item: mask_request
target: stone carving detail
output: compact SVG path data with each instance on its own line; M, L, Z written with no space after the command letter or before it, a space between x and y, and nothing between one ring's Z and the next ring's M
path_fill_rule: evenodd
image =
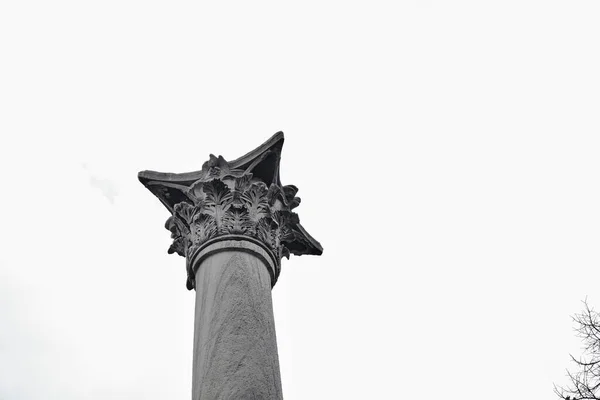
M261 242L270 250L277 263L273 284L277 279L281 257L289 258L290 254L301 255L307 254L321 255L323 250L321 245L300 225L298 215L292 211L300 204L300 198L296 197L297 189L294 185L282 186L279 175L279 163L284 140L283 132L278 132L260 146L238 159L228 162L223 157L211 155L200 171L177 174L152 171L141 171L138 175L139 181L159 199L171 214L165 226L171 233L173 241L168 251L187 258L188 289L194 288L194 273L190 264L194 256L207 241L222 236L245 236Z
M176 204L172 215L167 221L165 227L171 231L173 242L168 251L186 257L208 240L221 235L247 235L262 241L273 253L279 261L283 256L289 259L290 251L288 244L295 240L302 240L301 235L294 228L299 222L299 216L291 210L300 204L300 198L294 196L298 189L292 185L281 187L274 182L268 187L263 181L254 178L252 173L230 168L229 164L220 156L211 155L209 161L204 164L200 178L189 187L186 192L187 200ZM193 276L188 276L188 286L193 285Z

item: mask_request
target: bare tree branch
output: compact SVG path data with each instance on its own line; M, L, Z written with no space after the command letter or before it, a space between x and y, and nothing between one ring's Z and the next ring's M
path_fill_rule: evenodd
M566 400L600 400L600 314L590 307L586 298L583 302L585 311L572 317L575 324L574 330L583 343L582 347L584 354L580 359L570 355L572 362L577 366L577 372L573 373L567 370L566 375L570 382L568 386L560 386L554 385L554 392L560 398Z

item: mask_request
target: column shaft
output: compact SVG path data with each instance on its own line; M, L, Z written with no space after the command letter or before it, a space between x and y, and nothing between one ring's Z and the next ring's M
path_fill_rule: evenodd
M252 253L235 249L226 249L205 257L195 268L196 296L193 369L193 400L236 399L282 399L281 384L271 294L271 278L264 260Z

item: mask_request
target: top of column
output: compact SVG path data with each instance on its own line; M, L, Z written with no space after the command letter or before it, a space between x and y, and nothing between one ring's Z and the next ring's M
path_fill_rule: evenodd
M216 157L212 153L199 171L184 173L164 173L152 171L140 171L137 178L165 205L172 215L167 221L166 226L172 233L173 242L168 253L176 253L190 260L192 255L201 250L204 244L217 238L231 235L248 237L263 244L279 265L282 256L307 254L322 255L322 246L300 225L298 215L292 210L300 204L300 198L295 196L299 188L292 185L283 186L280 181L279 166L284 137L283 132L278 132L263 144L238 159L228 162L222 156ZM192 269L188 264L188 289L194 288L195 284Z

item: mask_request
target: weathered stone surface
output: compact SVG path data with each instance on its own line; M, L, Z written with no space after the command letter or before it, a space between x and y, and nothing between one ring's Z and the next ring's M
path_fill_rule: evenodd
M179 174L142 171L138 175L141 182L160 199L172 214L164 226L171 231L173 242L168 251L188 258L187 268L188 276L186 287L190 290L195 287L195 277L189 263L189 256L200 250L205 243L216 237L231 235L244 235L262 241L277 258L277 265L272 285L274 285L279 275L280 261L282 257L307 254L321 255L322 246L300 225L299 216L292 210L300 204L300 198L295 196L299 188L292 185L282 186L279 175L279 165L284 138L282 132L278 132L260 147L229 163L222 156L216 157L211 154L209 160L203 164L202 171Z
M201 258L200 265L196 265L196 309L193 370L193 399L282 399L282 394L271 295L271 278L265 265L265 259L259 255L265 251L257 245L247 241L237 241L237 247L222 241L207 247L208 256Z
M281 185L279 174L279 164L283 142L283 133L279 132L258 148L231 162L227 162L223 157L211 155L200 171L179 174L144 171L139 173L138 178L172 213L165 226L170 230L173 242L168 251L186 257L187 289L196 289L196 299L192 393L193 400L240 399L282 399L282 394L271 295L271 290L279 276L281 259L290 255L322 254L322 247L300 224L298 215L293 211L300 203L295 185Z

